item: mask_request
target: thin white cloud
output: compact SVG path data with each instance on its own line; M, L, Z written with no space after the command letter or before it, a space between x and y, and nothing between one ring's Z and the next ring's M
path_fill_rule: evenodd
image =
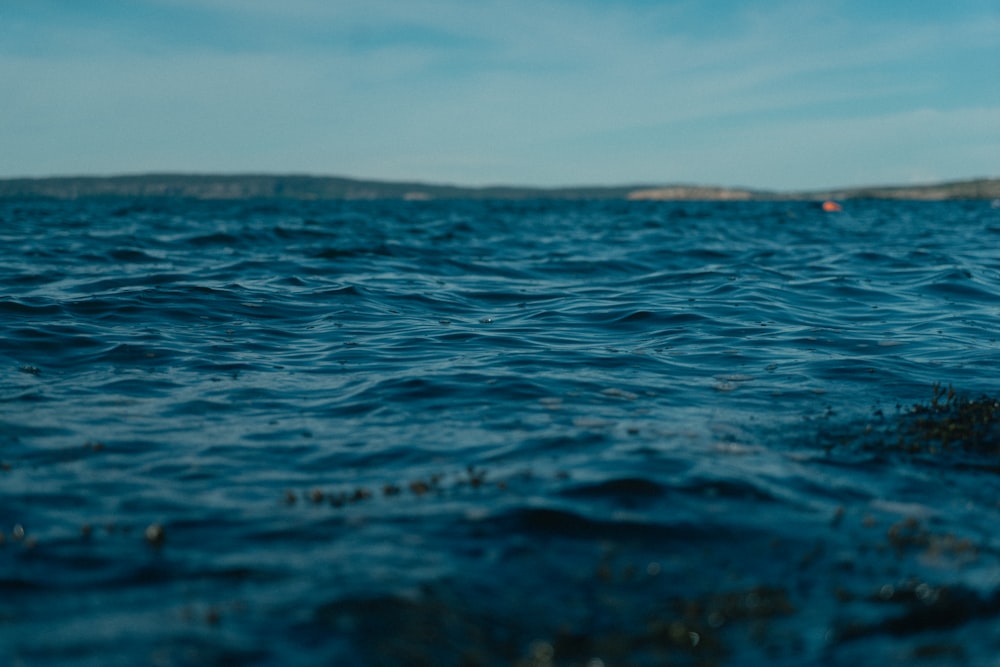
M382 0L149 0L134 3L173 23L192 22L188 32L152 35L142 12L110 23L91 18L77 27L56 22L49 33L67 36L0 58L0 81L13 93L0 114L0 125L20 130L1 139L0 173L132 170L142 168L305 171L472 182L533 180L540 183L675 178L793 188L795 179L836 183L852 180L848 159L786 169L799 159L790 147L832 141L871 141L882 117L915 128L906 114L920 107L940 114L923 127L950 136L944 124L962 119L959 110L1000 106L999 93L954 85L950 75L998 50L1000 21L959 16L944 24L908 19L889 31L884 24L863 24L823 3L782 3L734 10L718 20L705 14L701 3L635 3L415 0L405 3ZM913 131L914 148L891 143L899 173L919 155L961 155L969 168L986 163L962 137L951 146L925 147ZM891 171L892 154L873 161Z

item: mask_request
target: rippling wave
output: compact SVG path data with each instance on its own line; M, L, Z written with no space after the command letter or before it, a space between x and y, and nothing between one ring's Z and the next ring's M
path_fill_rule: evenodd
M718 664L984 664L1000 652L1000 547L995 466L902 456L859 445L944 383L970 395L995 394L1000 370L1000 221L988 202L853 202L831 215L808 203L504 202L214 202L97 200L0 202L0 648L17 664L713 665Z

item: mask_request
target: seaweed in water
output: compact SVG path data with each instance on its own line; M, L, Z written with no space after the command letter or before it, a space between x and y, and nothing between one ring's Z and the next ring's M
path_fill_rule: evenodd
M933 397L929 405L915 405L900 423L898 443L898 448L915 453L935 453L939 451L957 451L994 456L1000 454L1000 400L985 396L975 399L960 396L950 385L946 388L936 383L933 388Z
M945 386L935 383L931 400L926 403L918 403L901 412L895 420L886 420L880 409L875 412L882 425L868 424L860 436L852 424L838 428L829 426L819 434L820 444L828 451L842 447L858 447L863 451L875 453L897 452L910 455L939 457L946 454L957 455L953 463L961 467L969 456L978 459L973 467L1000 472L1000 461L995 460L1000 454L1000 399L987 396L971 398L958 393L951 385Z

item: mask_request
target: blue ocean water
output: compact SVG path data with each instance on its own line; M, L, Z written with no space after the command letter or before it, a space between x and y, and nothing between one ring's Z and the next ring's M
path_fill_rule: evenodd
M1000 461L982 455L886 448L912 404L930 401L937 383L971 396L996 395L1000 365L1000 211L988 202L850 202L837 214L807 202L216 202L98 199L0 201L0 657L9 665L724 665L1000 665Z

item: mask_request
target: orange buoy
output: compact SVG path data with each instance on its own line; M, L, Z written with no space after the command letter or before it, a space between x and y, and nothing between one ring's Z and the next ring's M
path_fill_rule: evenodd
M827 200L822 203L822 209L827 212L837 212L842 211L841 205L836 202L831 200Z

